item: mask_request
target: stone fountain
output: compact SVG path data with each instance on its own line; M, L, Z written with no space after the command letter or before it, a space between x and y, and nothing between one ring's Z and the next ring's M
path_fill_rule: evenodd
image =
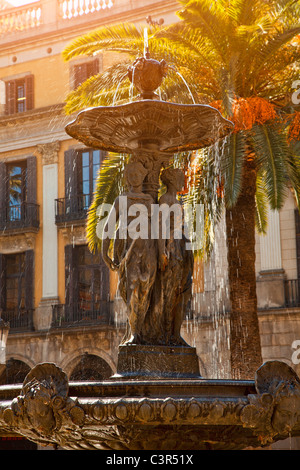
M267 362L259 368L253 380L209 380L201 377L196 350L185 342L179 333L191 295L193 256L187 245L182 208L175 196L183 187L183 172L170 166L174 153L203 148L230 133L232 125L213 108L205 105L186 105L160 101L155 92L168 71L168 64L151 59L148 54L135 61L127 74L140 93L138 100L118 106L92 108L81 112L66 128L68 134L90 147L132 155L124 171L128 188L115 202L104 228L105 233L112 217L119 222L126 211L127 223L132 221L131 208L137 204L143 208L145 220L150 220L152 206L178 209L179 223L175 224L175 216L169 218L170 230L168 238L161 235L166 221L158 217L158 236L154 238L148 224L146 236L137 238L130 235L122 236L120 226L114 236L112 255L110 249L110 236L102 239L102 254L107 265L118 272L120 293L126 305L128 317L126 334L119 347L117 371L113 377L102 382L69 382L65 372L52 363L40 363L32 369L21 385L0 387L0 428L2 433L22 435L39 444L59 446L66 449L151 450L241 449L264 446L289 436L300 435L300 379L287 364L277 361ZM159 177L166 186L166 192L158 199ZM126 199L126 208L121 204Z

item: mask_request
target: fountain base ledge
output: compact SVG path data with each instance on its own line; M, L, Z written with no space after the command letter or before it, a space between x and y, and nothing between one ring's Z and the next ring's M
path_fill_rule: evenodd
M253 381L233 380L209 380L201 378L142 378L133 380L115 377L101 382L68 382L66 374L53 363L40 363L32 369L25 379L22 386L0 386L0 435L20 435L41 445L59 446L65 449L92 450L166 450L239 449L263 447L287 437L300 435L300 381L293 369L283 362L271 361L264 364L259 368Z

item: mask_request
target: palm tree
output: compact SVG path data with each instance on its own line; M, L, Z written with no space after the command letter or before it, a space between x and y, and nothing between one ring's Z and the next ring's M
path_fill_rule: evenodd
M294 21L300 17L300 1L274 0L190 0L179 0L183 8L178 14L180 22L164 28L149 27L151 57L165 60L175 67L161 89L163 99L184 102L191 101L191 96L183 82L179 81L176 71L186 78L195 101L213 105L236 124L232 135L224 141L193 156L193 165L189 163L190 155L182 159L184 167L189 169L189 185L186 200L190 202L204 201L209 225L216 213L218 218L223 203L225 210L231 308L230 316L231 336L231 365L233 378L253 378L255 371L262 362L257 311L255 262L255 225L260 232L266 232L266 210L268 203L275 211L282 207L288 191L292 189L299 207L300 171L299 157L294 153L298 145L290 146L287 136L289 129L293 129L291 140L297 136L297 111L291 106L289 98L293 81L298 79L300 51L299 41L300 25ZM125 54L126 59L117 66L113 66L101 74L91 78L68 96L66 109L69 114L87 106L104 105L128 99L130 86L126 78L128 62L143 52L143 28L124 24L97 30L75 40L63 53L66 60L82 54L95 54L101 51L118 51ZM104 167L103 179L100 173L97 203L108 200L108 193L103 190L103 184L112 178L107 169L111 167L109 156ZM95 200L88 219L88 236L92 249L95 245L96 204ZM114 159L115 176L119 172Z

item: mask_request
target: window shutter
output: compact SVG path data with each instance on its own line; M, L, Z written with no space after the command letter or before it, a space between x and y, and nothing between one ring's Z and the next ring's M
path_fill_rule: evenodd
M73 72L74 74L74 88L76 89L80 84L84 82L86 78L86 63L85 63L78 65L74 66Z
M296 237L296 248L297 266L298 280L300 280L300 217L299 210L297 209L295 209L295 217Z
M99 72L99 63L98 59L94 59L93 61L87 63L87 74L86 78L88 78L95 75Z
M74 65L73 69L74 83L74 89L75 89L90 77L96 75L99 71L99 61L97 57L96 59L78 65Z
M76 248L72 245L66 245L65 248L65 294L66 292L65 303L66 315L68 320L73 319L74 315L77 310L77 299L78 271L76 268L77 265L76 260Z
M100 298L105 301L109 301L110 299L110 278L109 269L105 263L102 258L102 256L100 256L100 277L101 281L100 290Z
M78 153L72 149L65 152L65 190L66 204L65 206L66 216L70 216L77 213L78 205Z
M26 111L32 110L34 107L34 77L33 75L29 75L25 77L25 83L26 103Z
M34 278L34 251L32 250L27 250L25 253L25 308L30 310L34 308L34 283L35 285Z
M4 225L2 224L5 223L6 217L6 213L7 193L7 177L6 166L5 162L1 161L0 164L0 216L0 227Z
M26 202L29 204L26 204L26 218L28 222L37 227L39 226L39 214L38 209L36 205L37 199L37 171L36 156L31 156L27 158L26 181Z
M78 174L78 164L77 159L78 161L77 152L72 149L65 152L65 195L68 199L77 195L78 181L77 172Z
M0 319L1 317L1 311L5 309L6 302L5 295L5 254L4 256L1 252L0 254Z
M12 114L16 113L16 84L15 80L10 81L6 82L6 104L5 113L9 115Z
M37 167L36 158L35 156L31 156L27 158L27 176L26 185L27 193L27 197L26 199L28 203L31 203L36 204L37 196Z

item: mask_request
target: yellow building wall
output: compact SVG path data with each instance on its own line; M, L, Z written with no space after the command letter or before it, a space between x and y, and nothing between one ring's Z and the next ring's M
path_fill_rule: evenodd
M11 78L17 78L18 75L29 73L34 75L34 108L40 108L64 102L66 95L69 90L69 65L63 61L62 56L60 54L21 63L20 64L16 63L10 66L0 69L0 79L4 80Z

